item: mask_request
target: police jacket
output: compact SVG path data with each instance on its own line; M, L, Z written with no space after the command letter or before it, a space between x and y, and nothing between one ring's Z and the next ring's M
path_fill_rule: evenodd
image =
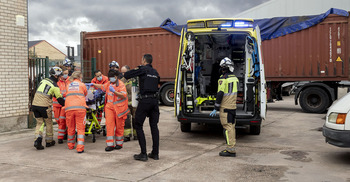
M127 71L129 72L124 73L124 77L127 79L133 78L138 76L139 77L140 93L141 96L146 95L156 94L158 91L158 84L160 80L159 74L158 74L157 70L154 69L151 64L147 64L146 66L140 66L137 68L133 70Z
M41 81L36 91L33 101L32 105L34 106L45 107L51 107L53 102L51 98L56 97L57 101L63 106L64 106L64 101L60 92L60 89L57 84L57 79L51 76L50 78L46 78Z
M238 80L236 76L232 73L224 73L226 74L222 75L218 81L218 90L215 103L215 109L218 110L221 108L226 109L236 109L237 92Z

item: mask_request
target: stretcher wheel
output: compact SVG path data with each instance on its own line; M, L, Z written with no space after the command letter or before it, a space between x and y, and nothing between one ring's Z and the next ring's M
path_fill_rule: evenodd
M95 134L93 134L92 141L94 144L96 141Z

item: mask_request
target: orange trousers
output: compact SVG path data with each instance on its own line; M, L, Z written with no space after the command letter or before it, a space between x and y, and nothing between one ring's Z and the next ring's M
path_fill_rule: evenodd
M116 145L123 146L124 136L124 130L125 120L127 117L127 116L120 118L117 117L117 113L113 107L114 106L106 106L105 110L106 126L106 132L107 130L106 137L106 142L107 146L114 146L114 135L115 137Z
M58 125L59 123L59 118L61 111L62 107L57 107L53 106L54 118L57 123Z
M85 126L86 122L85 118L86 116L86 110L84 109L78 109L76 110L68 110L66 113L66 118L68 130L68 141L67 141L69 150L70 149L74 149L75 143L75 127L77 130L77 145L76 150L79 152L83 151L84 149Z
M64 139L64 137L67 133L67 129L66 118L65 108L63 107L62 107L60 112L58 126L58 139Z

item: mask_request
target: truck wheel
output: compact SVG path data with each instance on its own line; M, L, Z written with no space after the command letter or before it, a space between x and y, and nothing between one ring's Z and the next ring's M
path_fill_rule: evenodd
M168 85L164 87L161 92L161 99L164 105L169 106L173 106L174 104L174 85Z
M191 130L191 123L180 123L182 133L183 132L190 132Z
M330 99L329 99L328 95L323 89L315 87L310 87L301 92L299 99L300 105L303 110L304 111L310 113L324 113L328 107L330 103Z
M253 135L259 135L261 131L261 125L251 125L250 128L250 134Z

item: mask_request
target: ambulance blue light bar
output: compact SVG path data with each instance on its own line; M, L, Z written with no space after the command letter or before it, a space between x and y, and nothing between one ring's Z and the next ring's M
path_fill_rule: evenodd
M253 28L253 22L249 21L237 20L234 22L234 28Z

